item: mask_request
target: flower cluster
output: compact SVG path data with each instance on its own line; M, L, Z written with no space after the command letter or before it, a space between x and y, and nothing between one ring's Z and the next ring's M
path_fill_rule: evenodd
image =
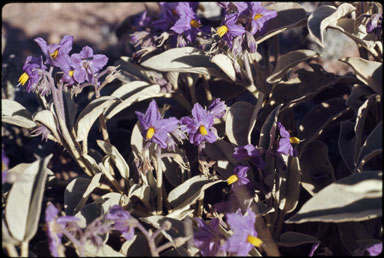
M179 121L176 117L162 118L155 100L152 100L148 108L144 114L136 110L136 114L140 123L142 137L148 142L156 143L161 149L174 148L175 144L173 137L181 141L185 139L185 133L188 135L190 143L199 146L204 146L205 142L214 143L217 139L217 131L213 126L215 118L221 118L225 113L226 104L219 99L215 99L208 108L206 111L199 103L195 104L191 112L192 114L192 118L188 116L182 117Z
M92 85L99 85L99 71L107 64L108 59L105 55L99 54L93 55L93 49L88 46L83 47L80 53L69 54L72 49L73 40L73 36L69 35L65 35L62 39L59 44L48 44L45 40L40 37L34 39L41 49L45 57L45 63L42 56L36 57L28 56L24 64L23 69L24 73L18 78L19 85L26 85L26 90L29 92L35 92L43 96L49 95L55 86L53 81L52 72L54 68L59 69L59 73L57 75L61 74L60 82L68 86L79 85L86 82ZM52 67L48 73L46 65Z

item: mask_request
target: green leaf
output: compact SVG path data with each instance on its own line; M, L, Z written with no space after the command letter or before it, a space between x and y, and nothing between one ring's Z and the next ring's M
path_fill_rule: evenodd
M168 195L168 200L171 205L177 209L193 203L200 197L203 195L205 190L211 186L212 186L225 180L217 180L213 181L209 179L203 175L197 175L187 180L182 184L170 191Z
M116 147L106 142L101 140L96 141L98 145L106 154L110 156L116 166L122 177L128 181L129 181L130 171L129 167L125 160L119 152Z
M100 186L100 181L102 174L103 173L97 173L97 174L93 176L86 190L83 194L81 199L74 209L73 213L76 213L82 209L85 205L90 195L94 190Z
M218 66L232 81L236 81L236 73L233 64L231 60L227 55L223 54L218 54L214 56L213 56L211 60L211 62L212 62Z
M16 240L21 242L32 238L36 232L41 210L41 204L45 187L45 183L48 172L47 165L52 155L51 155L41 160L40 159L32 163L23 163L14 167L8 171L8 175L18 174L18 179L13 184L9 192L5 209L5 217L8 227L8 229L11 234Z
M83 196L87 189L89 184L90 184L91 180L87 178L80 177L72 180L67 186L64 193L64 204L65 214L68 215L73 215L74 213L75 208L79 203L82 200Z
M2 99L1 104L2 122L3 122L29 129L36 127L36 125L34 121L32 121L32 117L29 111L23 106L17 102L12 100L6 99Z
M121 111L125 109L134 103L147 99L157 97L164 96L165 94L160 92L160 86L156 84L152 85L146 82L142 81L135 81L127 83L121 86L110 95L113 97L119 98L122 102L117 102L110 106L105 113L106 119L109 120Z
M92 242L88 240L85 244L84 246L85 254L88 257L126 257L122 253L115 250L110 246L106 244L103 245L99 247L96 247ZM79 254L78 249L77 252Z
M299 156L300 166L302 171L301 180L302 185L311 195L315 195L316 193L327 185L335 181L334 169L328 157L328 147L324 142L320 141L312 141L307 144L303 150L301 156Z
M286 221L286 223L322 222L330 222L337 223L351 221L364 221L382 216L382 171L364 171L364 172L352 175L337 181L327 186L306 202L296 214Z
M52 134L55 138L57 142L61 142L61 139L58 133L57 125L57 121L51 111L47 110L43 110L38 112L33 116L33 120L40 123L49 129Z
M93 124L104 111L107 108L114 103L120 101L116 98L111 96L102 96L102 97L95 99L84 108L81 112L77 120L76 125L76 141L83 141L87 139L90 130Z
M266 33L261 35L257 34L255 35L256 43L259 44L264 41L272 37L289 29L297 26L304 25L306 21L306 12L299 3L285 2L278 2L269 5L266 7L270 10L277 10L277 16L269 21L264 25L263 29Z
M360 172L364 164L370 159L378 154L382 153L382 136L383 132L382 127L382 120L372 131L367 138L362 147L359 154L357 163L358 165L356 170Z
M192 47L184 47L180 48L174 48L167 50L160 54L152 57L151 57L140 64L143 65L141 66L163 72L183 72L210 75L220 76L219 69L215 64L210 61L208 56L202 54L200 50Z
M285 75L294 67L298 64L312 58L316 57L318 55L315 51L309 50L304 50L297 50L291 51L279 57L275 68L271 75L267 77L266 81L271 84L276 83L282 80Z
M146 257L151 256L151 253L149 247L147 248L143 248L144 246L146 247L148 246L148 242L146 238L141 234L136 234L132 239L125 241L121 247L120 252L126 256L124 257L129 257L136 256L141 257L139 256Z
M283 105L284 104L280 104L269 114L263 125L261 129L259 143L259 147L263 148L267 150L272 146L275 136L275 129L272 128L276 128L276 124L277 122L280 109Z
M248 144L248 140L247 138L249 127L250 122L252 117L252 112L251 112L254 108L254 106L248 102L238 101L233 104L229 109L226 116L225 127L226 134L230 142L235 145L243 146Z
M298 232L294 232L288 231L283 233L280 237L279 241L277 244L280 246L289 247L293 247L304 244L311 243L320 243L319 239L313 236L306 234Z
M207 142L205 151L211 160L216 161L215 168L220 174L222 177L226 179L233 174L234 167L235 167L238 162L237 160L232 157L233 152L234 148L233 145L224 140L217 140L216 142L212 143L208 143Z
M382 96L383 89L382 86L383 81L382 78L383 71L382 62L370 61L360 57L347 57L339 60L345 63L352 67L358 79Z
M340 125L340 130L338 142L338 146L340 151L341 156L349 170L352 172L354 170L355 164L354 166L354 161L355 145L356 139L354 131L354 123L349 121L342 121Z
M292 212L297 206L300 195L301 169L299 163L299 159L296 157L290 157L288 164L288 170L281 174L282 182L280 186L280 192L284 194L280 194L280 209L283 209L285 214Z

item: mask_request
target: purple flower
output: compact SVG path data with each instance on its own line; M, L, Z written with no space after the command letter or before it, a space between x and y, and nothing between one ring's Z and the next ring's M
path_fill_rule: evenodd
M133 218L128 211L124 210L121 206L117 205L113 205L109 210L109 212L106 216L107 221L108 220L112 220L114 222L113 227L114 230L116 230L120 231L125 239L128 240L132 239L134 235L134 228L137 222L136 219Z
M227 180L228 185L232 184L232 189L234 190L239 186L248 184L250 181L247 177L247 172L249 168L248 166L238 165L234 168L234 174L230 176Z
M178 2L160 2L161 11L159 19L153 22L152 23L152 27L153 26L157 29L163 31L167 31L177 20L179 18L177 14L176 9Z
M165 149L170 143L174 143L169 133L175 133L178 129L178 121L175 117L171 117L167 119L162 119L155 100L152 100L149 105L148 109L147 109L145 114L137 111L135 112L140 122L141 126L141 131L142 135L146 141L149 141L158 144L161 148Z
M192 110L192 114L193 118L189 117L182 117L180 120L181 124L184 125L186 130L189 135L189 142L195 145L199 145L205 141L212 143L216 141L217 137L217 130L213 127L214 119L214 115L206 110L202 108L202 107L199 103L195 103Z
M375 14L374 14L370 17L366 27L367 29L368 34L376 29L380 29L382 26L382 19L383 21L382 15L381 13L377 13Z
M46 209L45 214L45 219L47 226L47 231L48 237L49 247L51 254L55 257L59 257L59 248L64 248L61 244L62 241L63 231L65 228L67 223L78 221L80 219L73 216L62 216L58 218L57 217L57 216L59 212L57 208L51 203L50 202Z
M221 247L225 250L238 256L247 256L253 247L253 246L260 247L263 242L256 236L258 235L255 229L256 216L249 207L246 213L246 215L242 216L240 209L235 213L230 213L226 214L227 222L233 232L233 235L229 237L225 244Z
M224 115L226 111L226 105L224 101L220 101L220 98L216 98L210 105L208 108L208 112L212 114L215 118L222 118Z
M84 83L82 82L86 81L93 83L96 82L95 78L95 74L105 66L108 62L108 58L104 55L100 54L94 55L93 53L93 49L88 46L84 46L79 54L71 54L71 63L74 68L73 78L79 83Z
M27 83L26 89L28 92L35 91L39 91L38 84L42 77L41 73L39 73L39 70L46 70L47 67L43 64L43 60L41 56L40 57L36 57L28 56L23 66L23 69L24 73L20 76L18 82L20 83L17 85L23 85L23 86ZM41 91L45 93L46 93L46 89L45 91Z
M4 150L2 150L2 184L6 182L9 165L9 159L5 154Z
M73 36L69 35L65 35L59 44L50 44L48 45L46 41L43 39L39 37L34 39L34 40L40 47L46 57L46 59L45 64L49 64L62 69L68 68L70 63L69 53L72 49L73 40Z
M276 151L278 153L291 156L296 156L297 154L294 150L291 144L292 143L298 143L299 141L299 139L295 137L290 137L290 134L280 122L277 122L277 126L279 130L280 138L278 143L278 147Z
M365 250L371 255L369 256L377 256L382 253L382 247L383 243L381 242L376 244L372 246L371 246Z
M265 23L267 21L276 17L277 16L277 12L273 10L269 10L263 7L261 3L262 2L252 2L250 3L251 11L251 20L252 18L251 25L251 33L254 35L256 32L261 30Z
M264 160L262 158L261 153L256 147L251 144L248 144L248 145L237 147L234 148L233 158L234 158L239 161L250 160L258 167L262 169L264 168L265 164Z
M205 223L202 219L196 217L195 220L199 229L198 231L194 233L193 238L194 236L194 242L195 246L199 249L202 256L216 256L219 250L220 246L220 241L226 238L219 232L219 219L215 218L208 223Z
M199 27L201 26L200 22L192 8L189 2L179 2L176 8L176 11L179 16L179 18L176 22L170 29L177 33L178 34L183 34L188 41L190 42L194 42L196 38L197 34L200 30Z
M243 35L245 32L245 30L243 26L239 25L236 24L238 18L238 14L234 13L233 13L226 16L224 21L224 25L223 25L217 29L217 34L225 40L228 44L231 49L232 45L232 41L235 37Z

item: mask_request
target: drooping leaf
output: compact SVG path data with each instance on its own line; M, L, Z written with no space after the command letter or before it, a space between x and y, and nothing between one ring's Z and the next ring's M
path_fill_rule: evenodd
M146 99L163 96L165 94L160 92L160 86L156 84L152 84L142 81L135 81L127 83L121 86L110 95L117 98L119 98L122 102L117 102L109 107L107 111L105 112L107 121L113 117L121 111L125 109L134 103L145 100Z
M233 152L234 148L233 145L224 140L217 140L216 142L212 143L207 143L206 146L206 150L205 148L207 154L211 160L216 161L214 168L219 172L222 177L226 179L233 174L233 171L238 161L232 157Z
M96 120L104 111L106 109L114 103L120 101L116 98L111 96L103 96L92 101L82 110L76 122L76 141L83 141L87 139L90 130L92 126Z
M359 84L355 84L352 89L351 93L346 101L346 104L350 107L356 112L358 111L359 107L363 105L364 101L371 95L374 93L370 88L365 85Z
M36 123L32 120L32 117L29 111L23 106L17 102L12 100L6 99L2 99L1 104L2 122L3 122L29 129L36 127Z
M279 111L283 104L280 104L269 114L263 125L261 129L260 135L259 144L258 146L267 150L272 146L272 142L274 138L275 135L271 135L271 132L272 134L274 130L272 130L276 125L278 119Z
M299 125L298 138L305 141L298 146L299 156L306 144L314 140L321 134L322 134L327 126L332 123L335 123L337 119L349 111L351 109L345 104L345 100L341 98L333 98L316 105L305 115L300 126Z
M106 154L110 156L120 173L122 177L128 181L129 179L129 172L130 170L128 165L125 160L119 152L116 147L106 142L101 140L96 141L98 145Z
M218 54L214 56L213 56L211 60L211 62L212 62L218 66L232 81L236 81L236 73L231 60L227 55L223 54Z
M291 69L298 64L307 60L315 57L318 55L315 51L309 50L304 50L306 49L302 50L297 50L291 51L279 57L275 68L271 75L267 77L266 81L271 84L276 83L283 79L283 78L290 70Z
M285 213L289 213L293 211L296 207L298 203L300 195L301 169L299 163L298 157L290 157L288 164L288 168L286 172L281 177L283 182L280 186L280 192L282 192L280 195L280 205L280 209L284 210Z
M376 155L382 153L382 136L383 132L382 127L382 120L372 131L367 138L362 147L358 156L357 165L358 163L357 170L358 171L360 171L365 163L371 158Z
M338 146L340 151L341 156L349 170L352 172L354 170L355 164L354 166L354 161L355 145L356 139L354 131L354 123L349 121L342 121L340 125L340 130L338 142Z
M177 209L193 203L203 194L206 189L218 183L223 182L223 180L215 180L213 181L209 179L204 175L197 175L187 180L182 184L170 191L168 195L168 200L171 205Z
M259 44L264 41L272 37L289 29L297 26L304 25L306 21L306 12L300 4L291 2L278 2L268 5L266 8L277 11L277 16L264 24L263 30L265 33L255 34L256 43Z
M100 181L102 174L103 173L97 173L97 174L93 176L85 192L83 193L82 198L79 203L75 207L73 212L76 213L82 209L85 205L90 195L96 188L100 186Z
M383 69L382 62L371 61L360 57L347 57L339 60L343 62L352 67L358 79L382 96L382 92L383 90L382 85L383 81L382 79Z
M302 185L310 194L315 195L316 193L327 185L335 181L334 169L328 157L328 147L324 142L320 141L314 141L307 144L303 150L301 156L299 157L300 165L302 172L301 181Z
M283 233L280 237L279 241L277 244L280 246L288 247L292 247L304 244L311 243L320 243L319 239L313 236L299 232L296 232L288 231Z
M50 155L44 159L40 159L32 163L23 163L11 168L8 172L9 175L14 174L18 174L17 180L13 184L9 192L5 209L5 219L7 223L9 232L10 232L14 239L21 242L32 238L36 232L40 216L42 199L45 188L45 182L49 169L46 167L52 155Z
M364 172L351 175L335 182L327 186L305 203L297 213L286 221L286 223L322 222L331 222L336 223L352 221L364 221L382 216L382 171L364 171Z
M64 193L64 207L66 215L73 215L74 213L75 208L79 203L81 200L91 181L91 180L87 178L80 177L72 180L67 186Z
M227 113L225 124L225 128L226 134L231 143L235 145L243 146L248 144L248 140L247 137L249 128L249 124L251 119L252 113L251 111L254 109L254 106L248 102L238 101L233 104L229 109Z
M192 47L184 47L180 48L173 48L166 51L158 55L149 58L141 63L142 66L159 71L166 72L184 72L202 74L209 75L220 76L219 68L215 64L210 61L208 56L202 54L200 50Z
M57 126L57 122L53 114L48 110L43 110L38 112L33 116L33 120L42 124L50 130L50 132L54 135L55 139L59 142L61 141L58 132Z

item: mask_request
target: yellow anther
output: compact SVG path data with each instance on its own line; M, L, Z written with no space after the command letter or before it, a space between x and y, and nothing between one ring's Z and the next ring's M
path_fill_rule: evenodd
M74 70L70 70L69 73L70 76L72 77L74 73Z
M296 137L290 137L290 143L292 143L296 144L300 143L300 139Z
M248 235L247 240L248 242L257 247L260 247L263 242L260 238L250 235Z
M198 28L202 25L197 21L195 20L191 20L190 24L192 24L190 25L196 28Z
M221 37L223 37L227 32L228 31L228 27L226 25L222 25L217 31L217 34Z
M208 133L206 129L202 124L199 128L199 131L201 135L204 135L202 136L208 135Z
M146 135L146 139L149 140L152 138L155 132L155 129L152 127L150 127L147 131Z
M56 58L58 54L58 50L55 50L54 53L53 53L49 55L53 58L51 59L55 59Z
M254 16L254 20L257 20L261 18L262 17L264 16L261 14L257 14Z
M231 175L227 180L228 185L229 185L236 182L237 180L238 182L238 178L237 175Z
M19 84L23 85L23 87L28 80L29 78L29 76L25 71L19 78L18 80Z

